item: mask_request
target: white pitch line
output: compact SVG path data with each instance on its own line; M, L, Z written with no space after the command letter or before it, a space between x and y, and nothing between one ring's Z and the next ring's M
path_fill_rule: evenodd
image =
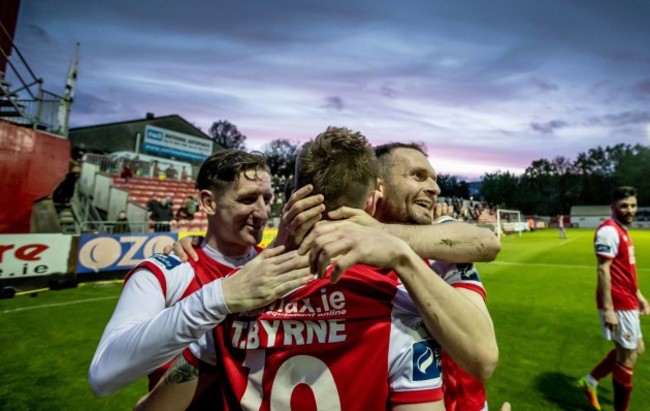
M579 265L557 264L538 263L522 262L518 262L496 261L490 262L484 264L505 265L515 265L536 266L554 268L570 268L587 269L591 269L596 270L596 264L592 265ZM637 272L640 271L650 271L650 268L637 268Z
M19 308L14 309L4 310L1 313L3 314L31 310L44 308L64 306L83 303L113 299L117 299L119 296L113 296L107 297L95 298L65 302L59 303L47 304L35 306Z
M574 237L567 239L563 239L560 244L556 245L559 246L557 247L565 245L572 242L573 241L577 240L580 237Z

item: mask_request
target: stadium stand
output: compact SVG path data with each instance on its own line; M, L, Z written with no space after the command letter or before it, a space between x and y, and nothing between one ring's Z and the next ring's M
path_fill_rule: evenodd
M111 233L117 214L122 210L126 210L131 232L152 232L152 224L147 219L147 203L154 197L161 199L170 196L172 200L172 210L175 217L180 208L184 206L188 196L196 197L198 193L194 186L194 181L189 179L182 180L165 178L157 178L133 175L127 182L120 175L121 164L112 164L107 168L107 156L95 155L86 156L81 168L81 176L78 190L80 203L76 209L88 209L90 205L99 211L91 215L87 213L81 213L80 224L80 233L89 231ZM174 219L170 225L170 231L205 231L207 227L207 216L199 208L191 221L179 220Z
M193 181L163 180L146 177L134 177L126 184L118 175L112 175L112 182L113 187L126 191L128 196L128 201L136 204L142 207L146 207L147 202L154 196L161 198L169 196L173 198L173 212L175 216L178 211L183 205L187 196L196 196L197 194ZM205 231L207 228L207 217L205 213L199 209L194 216L192 221L183 220L179 221L172 225L176 231Z

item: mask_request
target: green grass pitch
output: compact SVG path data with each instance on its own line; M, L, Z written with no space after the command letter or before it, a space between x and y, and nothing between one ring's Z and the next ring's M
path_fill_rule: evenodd
M613 346L602 338L595 304L596 260L593 254L593 230L576 230L567 230L567 240L561 240L556 229L508 236L502 240L502 250L495 262L479 265L483 281L488 291L488 307L494 320L500 351L500 361L494 376L487 384L488 400L494 410L504 401L511 401L514 410L588 410L587 404L579 390L574 385L576 379L590 371ZM639 357L634 374L631 410L650 410L650 359L646 354ZM639 285L645 295L650 296L650 231L633 230L631 234L635 244ZM604 410L613 409L611 375L600 383L599 398ZM641 326L646 336L650 331L650 317L641 316Z
M502 251L495 262L478 265L488 293L488 305L494 321L500 348L500 364L487 386L490 409L497 410L503 401L511 401L514 410L589 410L574 381L593 367L612 346L602 339L594 302L596 275L592 244L593 230L567 230L567 240L560 240L555 229L505 237L502 241ZM67 410L76 409L99 410L129 409L146 390L146 383L144 379L125 388L108 398L98 399L94 397L87 382L88 366L103 329L110 316L121 288L119 283L86 283L75 289L41 292L38 297L21 296L10 300L0 300L0 344L2 354L0 364L0 410ZM650 359L647 354L640 357L635 370L631 410L650 410ZM650 297L650 231L635 230L631 233L635 242L640 288ZM601 383L600 398L604 409L612 409L611 376ZM650 318L644 316L641 321L644 332L649 333Z

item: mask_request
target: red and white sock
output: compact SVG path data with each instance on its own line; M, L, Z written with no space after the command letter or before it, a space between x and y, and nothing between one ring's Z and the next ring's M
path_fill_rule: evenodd
M616 350L612 349L598 365L591 371L587 377L587 381L593 386L597 385L599 380L603 378L614 371L615 366L616 362ZM594 385L592 383L595 381Z
M618 411L627 411L629 408L629 402L632 389L632 385L633 369L617 362L613 371L614 404L615 410Z

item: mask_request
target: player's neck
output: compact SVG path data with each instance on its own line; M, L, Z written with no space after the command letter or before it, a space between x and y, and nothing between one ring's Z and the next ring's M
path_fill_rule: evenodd
M228 243L227 241L220 240L209 228L204 240L204 244L226 257L236 259L247 256L250 252L253 247L252 246L237 244Z
M252 259L256 254L254 247L249 247L244 253L235 255L233 254L226 254L221 251L216 247L211 245L206 236L206 240L201 244L201 248L206 255L213 260L234 267L238 267L244 264L248 261Z
M627 230L629 226L629 224L627 224L620 220L616 215L612 215L612 220L616 222L618 225Z

